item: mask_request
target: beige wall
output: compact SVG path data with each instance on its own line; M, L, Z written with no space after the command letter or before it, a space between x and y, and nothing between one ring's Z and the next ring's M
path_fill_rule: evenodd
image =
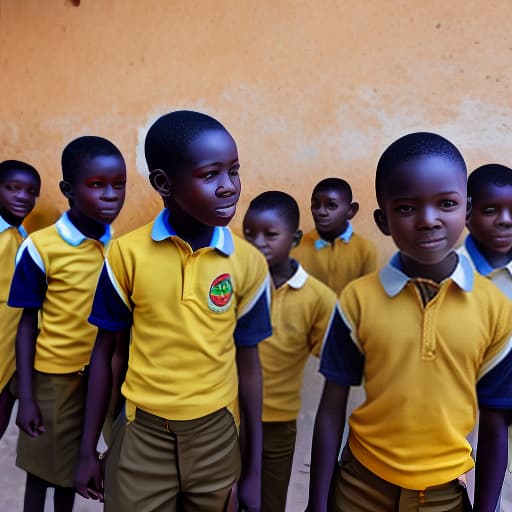
M512 1L426 0L296 0L82 0L77 8L67 0L0 0L0 159L15 158L31 161L43 174L44 184L38 212L48 218L65 208L65 202L58 192L60 153L66 142L84 133L97 134L112 139L122 150L129 166L129 192L124 210L116 224L119 234L151 218L160 205L147 183L141 147L145 131L156 115L178 108L199 109L218 117L236 137L242 165L243 197L234 225L237 231L249 198L266 189L277 188L292 192L302 205L304 229L312 227L308 206L311 187L321 178L334 175L348 178L362 207L355 221L356 229L377 241L386 256L392 247L375 229L370 216L374 208L373 175L377 158L387 144L408 131L428 129L448 136L462 149L470 168L491 161L511 164L510 134L512 110L511 89L512 35L509 27L512 16Z

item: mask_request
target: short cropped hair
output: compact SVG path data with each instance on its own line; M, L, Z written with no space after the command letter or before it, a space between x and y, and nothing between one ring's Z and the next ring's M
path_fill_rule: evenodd
M466 165L462 155L455 145L445 138L435 133L423 132L419 132L406 135L398 139L389 146L384 152L380 158L377 167L375 181L375 186L378 204L382 207L382 196L386 182L398 166L415 158L432 156L445 158L453 161L458 164L466 176L467 170Z
M209 131L221 130L227 132L226 128L218 121L209 115L193 111L184 110L167 113L156 120L150 128L145 139L145 155L149 171L161 169L172 176L186 160L187 154L187 147L204 132Z
M343 179L334 177L330 177L323 180L318 183L313 189L312 196L316 193L331 190L336 191L342 194L346 194L349 202L352 202L352 191L351 187L349 183Z
M296 231L299 227L300 213L298 205L295 199L290 195L281 191L266 191L254 198L249 204L248 211L258 211L273 210L278 211L283 218L288 224L292 231Z
M507 186L512 186L512 169L504 165L498 164L486 164L475 169L468 177L468 196L472 198L473 201L479 201L485 193L485 187L492 185L500 187Z
M37 170L31 165L25 162L20 161L16 160L6 160L0 163L0 182L6 182L14 172L19 171L29 174L33 177L40 187L41 183L41 179L39 174Z
M83 136L73 140L67 144L62 153L61 162L63 180L67 182L72 183L79 174L85 161L101 156L113 156L118 157L124 161L124 159L119 149L110 141L104 138L97 136Z

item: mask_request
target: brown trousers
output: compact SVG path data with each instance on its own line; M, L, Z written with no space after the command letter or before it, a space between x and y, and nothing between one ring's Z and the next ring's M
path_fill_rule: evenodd
M137 409L135 421L131 422L122 417L116 421L113 431L113 444L107 458L105 481L105 512L173 512L177 510L189 512L222 512L226 507L230 492L240 473L240 455L237 431L232 416L225 408L202 418L186 421L175 421L167 420Z
M296 438L296 420L284 422L263 422L263 444L261 512L285 512L287 494L291 472Z
M334 477L330 508L330 512L464 512L472 510L466 490L457 480L438 486L430 487L423 491L405 489L392 484L382 479L363 466L354 456L347 445L343 451L341 463L337 473Z

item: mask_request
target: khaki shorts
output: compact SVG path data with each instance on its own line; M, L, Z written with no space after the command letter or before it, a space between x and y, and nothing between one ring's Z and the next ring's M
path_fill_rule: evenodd
M263 422L263 449L262 472L262 495L261 512L285 512L287 494L291 472L296 438L296 420L284 422Z
M18 441L16 465L20 468L54 485L62 487L73 487L73 476L78 461L82 431L87 383L87 377L86 372L78 372L70 374L47 374L34 370L33 377L33 387L37 403L41 411L45 432L34 439L20 430ZM17 376L16 373L11 386L13 393L17 397Z
M137 408L135 420L131 422L121 415L116 421L113 431L113 444L106 461L105 487L105 512L175 512L179 503L179 512L222 512L226 507L230 492L240 473L240 455L237 431L232 416L225 408L202 418L185 421L165 420Z
M423 491L412 490L399 487L382 479L363 466L354 456L347 445L344 450L338 472L334 476L330 507L329 512L466 512L472 510L466 490L457 480L438 486L430 487Z

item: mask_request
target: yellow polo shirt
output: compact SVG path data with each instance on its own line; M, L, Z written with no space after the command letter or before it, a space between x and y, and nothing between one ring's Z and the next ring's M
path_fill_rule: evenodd
M331 288L338 297L347 284L353 280L376 270L377 266L377 250L372 242L352 231L350 223L347 231L330 243L321 239L316 229L304 235L298 247L292 251L291 256L299 261L308 273Z
M0 334L0 392L3 390L12 376L15 370L15 341L19 320L22 312L18 309L9 307L7 304L8 295L15 265L15 258L18 248L22 241L27 235L23 227L18 228L9 224L0 215L0 253L2 256L2 264L0 267Z
M163 210L154 222L122 236L111 244L108 259L99 281L90 320L95 325L114 332L132 327L128 369L122 392L127 400L127 417L132 418L136 407L161 417L176 420L186 420L201 417L233 403L238 392L235 346L254 346L271 334L269 307L269 280L265 259L255 248L240 238L233 236L228 228L215 227L210 245L195 251L171 229L168 210Z
M72 223L65 212L55 224L31 234L21 245L16 258L16 267L13 278L9 298L9 305L18 308L40 308L40 331L37 337L34 368L41 372L55 374L71 373L79 370L89 363L90 355L98 330L87 322L97 281L105 258L105 246L111 238L109 225L105 227L105 233L99 241L85 237Z
M358 460L381 478L398 486L419 490L451 481L472 468L471 447L466 438L474 426L478 404L490 407L510 407L512 403L512 341L512 303L490 281L474 273L467 259L461 256L453 275L442 282L436 295L424 306L417 286L400 269L400 262L397 254L379 274L373 273L349 284L340 297L340 305L345 325L345 334L332 343L326 343L321 359L321 371L327 379L346 385L359 384L363 377L367 400L353 412L350 421L350 447Z
M327 286L307 274L299 264L294 275L283 285L272 291L271 313L273 333L271 337L263 341L259 346L259 351L263 373L264 394L263 409L263 421L289 421L296 418L301 406L300 393L304 366L309 354L319 356L324 339L331 334L332 317L337 314L335 294Z

